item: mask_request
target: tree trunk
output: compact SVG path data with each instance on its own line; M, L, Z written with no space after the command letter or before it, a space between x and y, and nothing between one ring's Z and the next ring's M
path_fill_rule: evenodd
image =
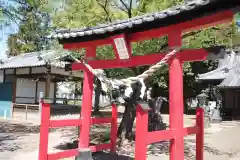
M155 131L162 130L166 129L166 125L167 124L163 123L163 120L161 114L161 109L163 105L164 101L162 97L158 97L148 100L148 104L151 109L149 112L148 121L148 130L151 131Z
M125 105L125 109L122 120L118 129L118 135L117 135L121 140L122 142L125 139L132 140L134 138L133 135L132 131L134 122L136 115L136 106L137 98L138 98L140 94L139 85L137 84L133 84L132 86L133 92L130 98L125 98L126 103Z
M126 106L123 116L122 120L118 129L118 137L123 141L124 139L133 140L135 136L132 131L133 129L134 121L136 117L136 108L135 103L129 101ZM153 110L149 111L148 132L149 131L155 131L162 130L166 129L166 124L164 123L163 122L160 110L163 104L163 100L161 97L157 97L159 98L149 100L148 103L149 107Z
M96 83L95 96L94 111L94 112L98 113L96 112L99 112L100 108L99 110L99 106L101 91L101 81L98 79L96 79Z
M127 139L132 140L133 138L132 130L134 122L136 115L136 111L135 106L131 105L129 101L127 105L126 105L122 120L119 126L118 131L118 137L122 140Z

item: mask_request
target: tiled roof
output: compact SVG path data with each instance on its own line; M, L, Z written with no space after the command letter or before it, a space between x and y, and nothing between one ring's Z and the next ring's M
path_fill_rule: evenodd
M227 87L229 88L230 87L240 87L240 56L239 54L237 55L233 55L235 56L234 61L232 64L228 74L224 80L217 86L221 88Z
M123 20L108 24L99 25L95 27L91 27L78 29L61 29L57 30L48 37L51 38L56 38L62 40L73 39L79 41L86 41L95 39L99 39L124 32L130 33L139 32L150 29L163 27L169 25L183 22L201 17L205 15L212 14L221 11L235 8L240 6L240 0L192 0L181 5L175 6L171 8L156 13L148 14L142 16L134 17L130 19Z
M199 74L197 79L200 80L222 80L226 78L229 72L228 68L226 67L228 66L224 66L222 67L217 69L203 74Z
M218 86L219 88L223 88L228 87L228 88L233 87L240 87L240 64L239 66L230 71L228 75Z
M235 53L235 52L230 53L232 54L227 54L226 52L224 59L220 59L219 61L218 68L214 70L203 74L199 74L197 79L200 80L222 80L228 77L229 74L232 69L239 64L240 64L240 55Z
M58 59L64 55L58 56L56 52L51 50L47 50L49 51L34 52L22 54L17 56L11 57L7 59L2 61L0 64L0 69L13 68L32 67L37 67L46 65L46 62L50 62L52 66L61 67L65 68L64 67L65 65L63 64L64 62L59 63Z
M208 72L204 74L200 74L198 77L198 80L222 80L222 82L217 86L220 88L233 88L240 87L240 55L239 51L237 52L231 52L231 54L226 54L224 59L221 60L220 59L218 68L212 71Z

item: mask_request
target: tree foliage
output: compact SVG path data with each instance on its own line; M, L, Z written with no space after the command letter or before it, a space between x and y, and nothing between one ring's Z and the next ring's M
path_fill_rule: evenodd
M66 4L65 8L59 12L57 12L53 18L53 23L55 27L66 28L77 28L93 26L99 24L108 23L119 19L130 18L134 16L145 14L145 13L159 11L184 2L181 0L171 0L167 1L163 0L144 0L136 1L137 7L131 6L132 0L127 1L121 0L117 1L111 0L69 0ZM183 37L183 47L188 48L196 48L209 47L218 45L222 45L230 47L236 44L238 36L237 36L234 23L230 24L221 25L206 29L184 34ZM214 62L210 61L202 62L185 63L183 67L184 73L184 92L185 98L196 96L201 91L204 86L195 82L195 79L197 74L206 72L214 68ZM161 51L167 48L167 37L163 37L132 44L133 51L133 55L139 55L148 54ZM166 66L146 82L149 84L158 87L161 95L168 96L168 67ZM120 78L138 75L149 67L133 67L135 68L119 69L114 69L106 70L107 75L110 77L115 77ZM113 50L111 46L97 48L97 54L100 59L110 59L114 57Z
M8 53L7 51L8 56L13 56L26 52L39 51L44 49L48 47L48 41L46 38L47 34L49 34L50 24L50 17L47 6L48 6L48 0L12 0L12 5L5 7L5 12L6 10L5 17L6 17L13 22L15 22L18 26L18 32L14 33L9 36L7 44L8 44Z

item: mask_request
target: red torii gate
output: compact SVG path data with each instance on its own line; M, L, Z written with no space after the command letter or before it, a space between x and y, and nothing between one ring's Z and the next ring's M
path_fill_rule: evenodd
M58 39L65 49L86 48L86 58L92 58L96 57L96 47L102 45L113 45L115 53L117 58L113 60L91 60L88 64L95 69L99 69L127 67L131 67L143 65L151 65L160 61L166 55L163 53L150 54L141 56L132 56L131 49L131 42L149 39L167 35L169 48L182 47L182 33L223 23L231 22L234 14L235 8L240 6L240 1L236 0L204 0L200 2L196 1L189 3L161 12L111 24L101 26L97 28L89 28L81 30L65 30L57 31L52 37ZM191 134L196 134L196 160L203 160L203 148L204 128L203 123L204 119L202 110L198 108L196 116L196 126L184 128L183 123L183 86L182 63L192 61L201 61L206 60L209 54L207 49L187 49L179 52L168 61L169 67L169 80L170 129L162 131L148 132L148 112L142 109L140 105L137 106L136 127L136 137L135 160L146 160L147 145L156 142L164 140L170 140L170 160L184 160L184 136ZM110 148L112 152L116 152L117 111L117 107L113 104L112 118L91 118L93 83L93 74L81 63L74 63L71 70L84 70L84 75L83 98L81 115L81 119L77 120L50 120L50 105L43 99L42 106L42 114L40 138L39 160L51 160L75 156L79 154L78 149L70 150L52 154L48 154L47 144L48 144L48 128L68 126L81 126L79 141L79 149L83 149L90 148L93 152ZM102 144L95 146L89 146L89 141L90 125L101 123L112 123L111 136L111 144ZM120 42L122 47L118 47Z

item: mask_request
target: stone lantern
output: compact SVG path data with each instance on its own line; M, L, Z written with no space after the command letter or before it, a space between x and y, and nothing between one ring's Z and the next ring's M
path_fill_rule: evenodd
M208 95L203 92L204 93L199 94L197 97L198 102L198 106L201 107L205 106L207 101Z
M207 100L208 96L207 94L203 92L204 93L199 94L197 97L198 103L198 107L200 107L204 109L204 124L205 128L211 127L210 126L211 119L209 114L210 110L209 106L207 104Z

